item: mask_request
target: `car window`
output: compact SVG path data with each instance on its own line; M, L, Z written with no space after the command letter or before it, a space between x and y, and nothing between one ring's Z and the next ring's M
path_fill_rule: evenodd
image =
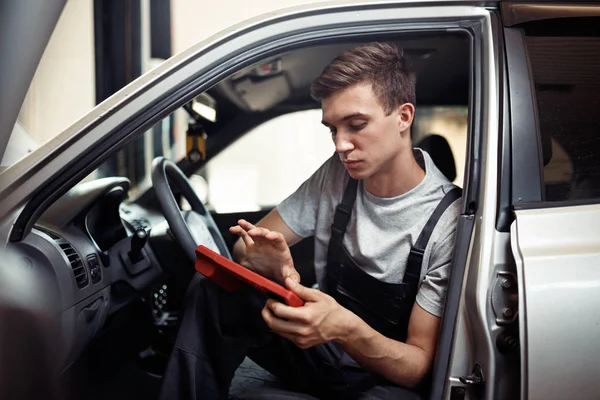
M537 101L538 118L542 144L551 142L551 146L543 146L546 152L545 157L548 161L543 169L546 201L559 201L585 199L600 199L600 18L579 18L536 22L525 26L526 44L534 82Z
M293 192L303 182L328 158L334 153L334 146L328 130L321 123L321 110L308 110L284 115L267 122L250 131L209 161L202 173L208 184L208 207L219 213L258 211L265 208L272 208Z

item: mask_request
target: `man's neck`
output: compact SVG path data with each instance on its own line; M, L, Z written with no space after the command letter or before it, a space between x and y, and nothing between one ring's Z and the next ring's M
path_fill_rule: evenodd
M364 187L369 193L375 196L383 198L389 198L403 195L416 187L421 183L425 176L425 172L418 164L413 154L412 148L408 148L407 151L402 152L387 165L373 175L363 181Z

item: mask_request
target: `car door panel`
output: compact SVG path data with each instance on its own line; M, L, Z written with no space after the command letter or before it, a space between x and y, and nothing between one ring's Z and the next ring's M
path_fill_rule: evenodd
M516 211L516 220L511 227L511 246L516 263L519 282L519 309L522 373L522 398L537 399L595 398L600 389L596 371L597 356L600 352L600 343L597 339L600 335L600 298L597 294L600 287L600 204L562 207L522 209Z

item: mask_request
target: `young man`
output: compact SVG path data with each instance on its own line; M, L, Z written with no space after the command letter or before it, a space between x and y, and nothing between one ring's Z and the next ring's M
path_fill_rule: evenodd
M322 104L323 122L331 131L336 151L301 187L255 226L244 220L230 230L241 237L234 247L234 258L244 266L281 282L306 301L304 307L292 308L271 299L266 301L250 291L226 296L204 279L194 290L195 295L185 317L165 378L164 398L225 398L234 371L247 355L298 391L326 398L416 398L414 393L401 388L417 388L430 371L434 360L459 207L460 191L445 178L425 152L412 148L410 130L415 111L415 77L407 70L401 50L389 44L371 43L347 51L332 61L312 84L311 95ZM288 247L313 234L315 238L315 265L319 290L303 286Z

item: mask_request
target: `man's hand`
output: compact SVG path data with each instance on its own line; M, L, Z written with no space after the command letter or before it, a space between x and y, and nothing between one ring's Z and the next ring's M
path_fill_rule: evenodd
M241 237L245 245L245 252L238 262L242 265L266 277L272 278L283 283L288 277L297 282L300 282L300 276L294 266L290 251L283 234L263 227L257 227L244 220L239 220L238 225L230 228L231 232Z
M262 317L272 330L304 349L330 341L339 342L347 353L364 368L382 376L395 384L409 388L416 387L430 370L434 359L440 322L440 318L428 313L417 304L414 305L409 325L407 343L400 342L386 337L373 329L355 314L341 306L330 296L317 290L307 288L288 279L285 285L305 301L304 306L298 308L290 307L282 303L269 299L262 311Z
M294 343L299 347L304 349L330 341L339 339L352 329L349 327L357 322L357 316L341 306L330 296L320 291L302 286L290 279L285 280L286 286L304 300L305 304L301 307L291 307L271 299L267 300L266 304L262 311L263 318L269 327L278 334Z

